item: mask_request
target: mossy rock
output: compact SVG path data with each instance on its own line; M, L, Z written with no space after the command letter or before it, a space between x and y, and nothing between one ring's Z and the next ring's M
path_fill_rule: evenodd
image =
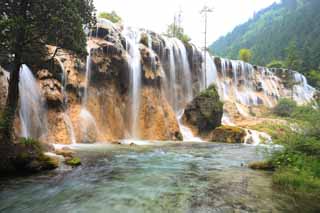
M245 142L246 132L244 129L238 127L228 126L221 126L212 131L210 135L210 139L209 140L213 142L234 143L243 143Z
M273 171L275 168L271 161L255 161L257 162L253 162L249 163L248 167L255 170L264 170Z
M81 161L80 158L76 157L71 158L67 159L66 159L65 163L68 165L76 167L74 166L80 166L81 165Z
M221 126L221 122L223 113L223 104L220 100L219 95L214 85L210 85L209 88L204 91L194 99L191 103L187 105L184 115L184 119L187 123L196 127L200 133L207 133L220 126Z

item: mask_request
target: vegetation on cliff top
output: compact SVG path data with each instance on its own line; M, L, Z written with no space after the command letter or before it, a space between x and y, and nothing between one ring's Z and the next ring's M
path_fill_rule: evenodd
M250 49L254 54L251 62L255 64L266 65L275 60L287 62L288 49L291 53L294 48L296 53L291 55L289 63L285 64L288 68L292 68L301 71L305 74L308 74L310 70L317 70L319 73L320 43L320 15L319 11L320 5L320 0L282 0L279 4L275 3L269 7L255 14L254 17L247 22L235 28L232 32L216 41L210 46L210 50L215 54L220 56L234 59L238 58L238 53L240 49L245 48ZM320 85L315 85L319 87Z

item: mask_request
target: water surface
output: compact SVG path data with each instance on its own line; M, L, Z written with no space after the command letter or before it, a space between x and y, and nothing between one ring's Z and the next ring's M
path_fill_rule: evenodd
M290 195L276 190L272 185L271 178L271 173L251 170L244 166L250 161L262 159L265 149L251 146L202 143L166 143L161 145L146 146L102 145L78 146L77 151L82 160L82 166L72 170L65 168L39 175L20 178L0 179L0 212L21 212L25 213L48 212L74 212L78 213L91 212L154 212L290 212L297 212L301 210L301 205L294 200Z

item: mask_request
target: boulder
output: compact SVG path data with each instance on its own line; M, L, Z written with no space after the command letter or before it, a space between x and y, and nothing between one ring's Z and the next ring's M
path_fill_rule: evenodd
M246 132L244 129L238 127L228 126L221 126L212 131L209 136L209 141L215 142L232 143L243 143L245 142Z
M220 126L222 118L223 112L223 103L219 100L219 96L215 86L211 85L209 88L198 95L192 102L188 104L185 110L184 117L184 121L188 124L196 127L200 134L209 132Z
M52 108L58 107L62 105L64 97L61 91L62 91L62 87L60 82L55 79L51 78L45 78L44 80L40 80L40 87L43 95L46 99L48 106Z

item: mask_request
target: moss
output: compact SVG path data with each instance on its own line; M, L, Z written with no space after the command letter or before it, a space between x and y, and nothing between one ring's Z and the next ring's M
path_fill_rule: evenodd
M245 130L241 128L237 127L229 126L223 126L216 128L210 135L210 141L215 142L234 143L244 143L245 138L246 134Z
M255 170L274 170L275 167L274 166L271 161L255 161L257 162L253 162L249 163L248 167Z
M184 119L188 124L193 126L197 128L198 132L203 135L207 135L211 131L217 127L221 126L221 121L223 113L223 104L220 100L218 93L214 85L210 85L209 88L202 92L190 103L186 107L184 115Z
M77 166L81 165L81 161L80 158L76 157L72 157L74 158L68 159L64 162L68 165L73 166Z

